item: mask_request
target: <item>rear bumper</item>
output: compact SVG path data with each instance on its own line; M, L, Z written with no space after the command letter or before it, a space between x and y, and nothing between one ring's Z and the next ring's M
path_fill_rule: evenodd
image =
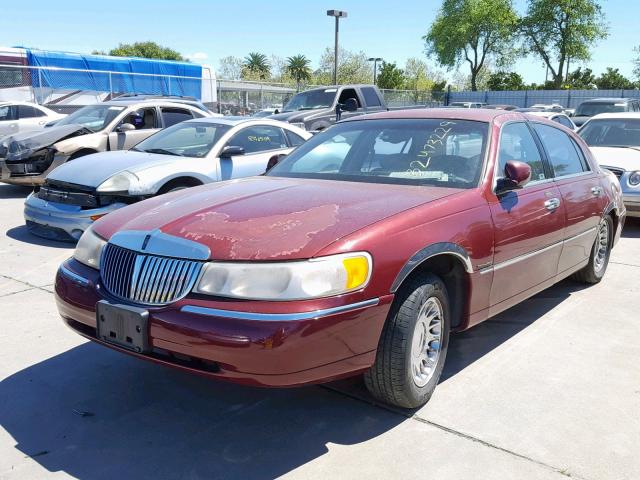
M78 206L46 201L39 198L32 193L26 198L24 210L24 217L30 231L36 235L47 238L70 241L77 241L81 235L94 221L91 217L102 216L127 205L123 203L116 203L103 207L92 209L83 209Z
M305 302L271 302L270 307L262 302L246 302L243 311L230 309L238 303L231 304L219 301L203 301L201 297L187 298L167 307L149 309L149 333L152 350L149 354L139 354L101 341L96 338L95 304L102 299L110 299L100 284L97 272L73 260L67 260L57 273L55 289L58 309L66 324L78 333L93 341L134 356L200 374L249 385L282 387L324 382L360 373L370 367L374 361L379 337L393 298L389 295L378 299L369 299L343 305L327 305L325 309L316 304L308 311L302 306ZM280 312L268 311L277 303ZM256 312L256 307L262 307L262 311Z

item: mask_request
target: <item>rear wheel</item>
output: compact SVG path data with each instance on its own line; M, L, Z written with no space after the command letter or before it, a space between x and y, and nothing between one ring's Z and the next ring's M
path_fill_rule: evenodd
M609 261L613 236L613 222L611 217L608 215L603 218L598 227L596 239L593 245L588 264L581 270L575 273L573 277L576 280L585 283L594 284L601 281L606 271Z
M402 287L390 312L381 336L374 365L364 375L365 383L368 389L375 398L392 405L407 408L414 408L425 404L434 392L443 368L448 346L450 323L449 299L445 285L440 278L432 274L416 277Z

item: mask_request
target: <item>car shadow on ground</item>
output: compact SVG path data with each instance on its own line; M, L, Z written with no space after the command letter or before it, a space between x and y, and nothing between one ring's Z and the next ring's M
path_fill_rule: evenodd
M328 452L329 444L350 445L366 441L392 429L414 412L377 408L359 378L337 382L320 387L270 390L239 386L210 380L140 361L91 343L85 343L16 373L0 382L0 425L14 438L20 455L15 458L30 457L51 472L63 471L78 479L100 479L144 477L177 478L272 478L288 472ZM527 301L466 332L452 336L446 365L441 382L450 381L459 372L523 330L583 286L570 281L564 281Z
M6 236L18 241L35 245L56 248L68 249L76 247L74 243L49 239L37 236L28 231L27 225L19 225L21 226L14 227L6 231Z
M627 218L621 236L625 238L640 238L640 218Z
M18 185L0 184L0 199L25 198L33 191L33 187L19 186Z

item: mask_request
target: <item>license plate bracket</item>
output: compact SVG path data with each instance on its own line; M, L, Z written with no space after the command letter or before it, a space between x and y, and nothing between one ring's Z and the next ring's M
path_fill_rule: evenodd
M96 314L97 338L103 341L139 353L145 353L150 351L149 332L149 314L146 309L120 304L113 304L101 299L96 305Z

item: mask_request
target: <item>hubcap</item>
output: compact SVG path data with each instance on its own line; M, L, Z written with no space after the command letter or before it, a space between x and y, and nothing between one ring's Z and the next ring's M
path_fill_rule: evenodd
M609 229L607 221L603 221L600 226L598 233L596 248L597 250L594 256L594 267L595 271L599 273L604 267L606 262L608 252L609 244Z
M420 310L414 331L411 352L411 372L414 382L418 387L422 387L426 385L433 375L439 359L442 340L442 333L443 311L440 301L434 297L430 297L425 301Z

